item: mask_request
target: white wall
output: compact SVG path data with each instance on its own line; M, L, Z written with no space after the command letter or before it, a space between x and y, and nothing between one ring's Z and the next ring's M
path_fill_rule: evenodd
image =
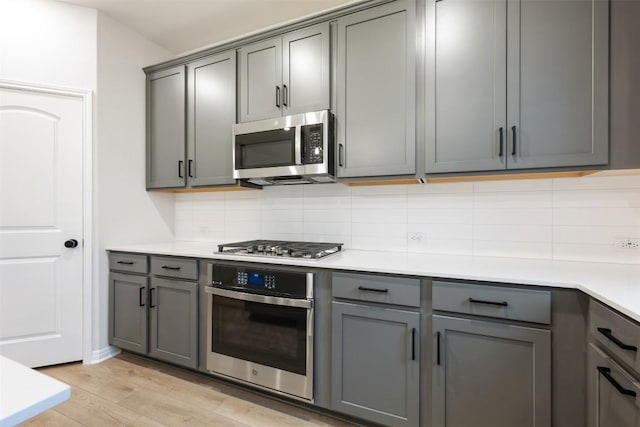
M146 193L145 188L145 78L141 67L172 58L170 53L94 9L46 0L0 0L0 78L10 80L93 91L93 208L93 269L92 349L95 355L105 354L107 346L108 268L105 247L112 244L171 240L173 236L174 212L173 196L160 193Z
M0 78L19 81L67 87L77 89L95 90L97 82L96 45L97 12L93 9L78 7L46 0L0 0Z
M112 245L173 240L174 198L171 194L145 191L145 77L142 67L172 58L168 51L151 42L100 11L98 15L97 36L97 62L98 66L97 93L97 118L96 122L98 138L94 164L95 223L94 282L97 286L93 310L94 320L93 349L102 349L107 346L108 332L108 261L105 248Z
M175 237L179 240L197 240L217 243L259 238L343 242L346 248L489 256L627 263L640 264L640 250L623 250L615 247L614 242L617 238L640 238L640 175L628 176L595 176L571 178L389 186L351 187L336 184L271 187L261 191L185 194L176 195Z

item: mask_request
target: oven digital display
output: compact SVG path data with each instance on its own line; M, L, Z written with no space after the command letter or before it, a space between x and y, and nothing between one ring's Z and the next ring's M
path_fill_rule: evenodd
M263 274L255 273L249 273L248 278L248 282L247 280L248 285L253 286L264 286L264 276Z

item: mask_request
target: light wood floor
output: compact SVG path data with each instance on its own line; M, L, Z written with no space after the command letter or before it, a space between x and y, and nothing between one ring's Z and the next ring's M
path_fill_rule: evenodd
M72 386L72 395L69 400L23 424L30 426L197 426L263 427L300 426L316 427L321 426L335 426L344 427L354 425L236 387L207 376L128 354L123 354L96 365L71 364L45 368L39 370Z

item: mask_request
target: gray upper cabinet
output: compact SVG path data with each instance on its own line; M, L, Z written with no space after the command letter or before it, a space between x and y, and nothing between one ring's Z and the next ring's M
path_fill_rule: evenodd
M330 78L329 69L329 23L322 23L288 33L283 36L261 41L238 49L240 85L240 123L329 108Z
M187 148L188 156L186 172L190 186L234 184L232 165L232 126L236 121L236 59L235 50L209 57L187 65L188 97L187 122Z
M232 126L236 121L236 63L235 50L203 58L190 64L183 65L147 75L147 189L226 185L235 183L232 174L231 134Z
M465 426L488 427L547 427L551 425L551 333L547 330L475 320L433 315L434 346L432 387L433 391L433 427L460 427Z
M156 358L192 368L197 368L198 332L198 287L196 282L191 282L165 279L153 277L151 282L149 302L150 324L149 355Z
M415 3L411 1L398 1L342 17L337 20L337 74L336 109L338 176L343 178L348 177L403 175L415 174L415 135Z
M465 0L429 0L427 4L426 89L426 173L598 165L608 163L608 1L596 0L554 1L532 0L495 0L484 2Z
M148 189L159 188L184 187L186 183L185 174L185 99L186 91L185 66L179 66L147 75L147 148L146 185Z
M420 344L419 313L409 311L339 302L332 302L332 353L332 409L374 422L389 426L417 426L419 422L419 376Z

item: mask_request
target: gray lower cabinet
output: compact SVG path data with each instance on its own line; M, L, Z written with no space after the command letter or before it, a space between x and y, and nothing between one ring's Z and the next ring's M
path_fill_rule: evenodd
M149 303L150 324L149 331L149 355L153 357L192 368L197 368L198 333L198 283L153 277L151 281Z
M509 1L495 0L480 2L471 0L451 1L427 0L426 111L426 173L602 165L608 162L608 41L609 34L608 1L596 0Z
M265 40L241 47L238 51L240 88L239 93L239 122L245 122L325 109L329 109L330 81L330 45L329 22L314 25L287 33L282 36Z
M332 409L336 411L385 425L394 426L416 426L419 422L419 404L420 316L418 312L333 301L332 306Z
M170 69L160 71L147 75L146 89L147 93L147 146L146 185L147 189L180 187L185 187L185 113L186 81L184 64Z
M342 178L402 175L411 175L416 173L415 103L415 1L401 0L339 18L337 22L337 64L336 119L338 176Z
M148 299L148 276L111 272L109 278L109 344L134 352L146 354L148 350L147 332L148 328L148 317L147 313Z
M589 412L588 417L589 422L588 427L640 427L640 382L627 371L610 358L607 354L590 343L588 358L588 377L589 395L587 408Z
M197 261L193 259L123 253L110 253L109 258L111 269L109 277L109 344L131 351L190 368L198 369L198 340L199 336L198 319L199 314L198 277Z
M460 427L464 426L487 427L547 427L551 425L551 344L549 331L533 328L482 321L433 315L433 329L435 338L432 386L433 394L433 427Z

